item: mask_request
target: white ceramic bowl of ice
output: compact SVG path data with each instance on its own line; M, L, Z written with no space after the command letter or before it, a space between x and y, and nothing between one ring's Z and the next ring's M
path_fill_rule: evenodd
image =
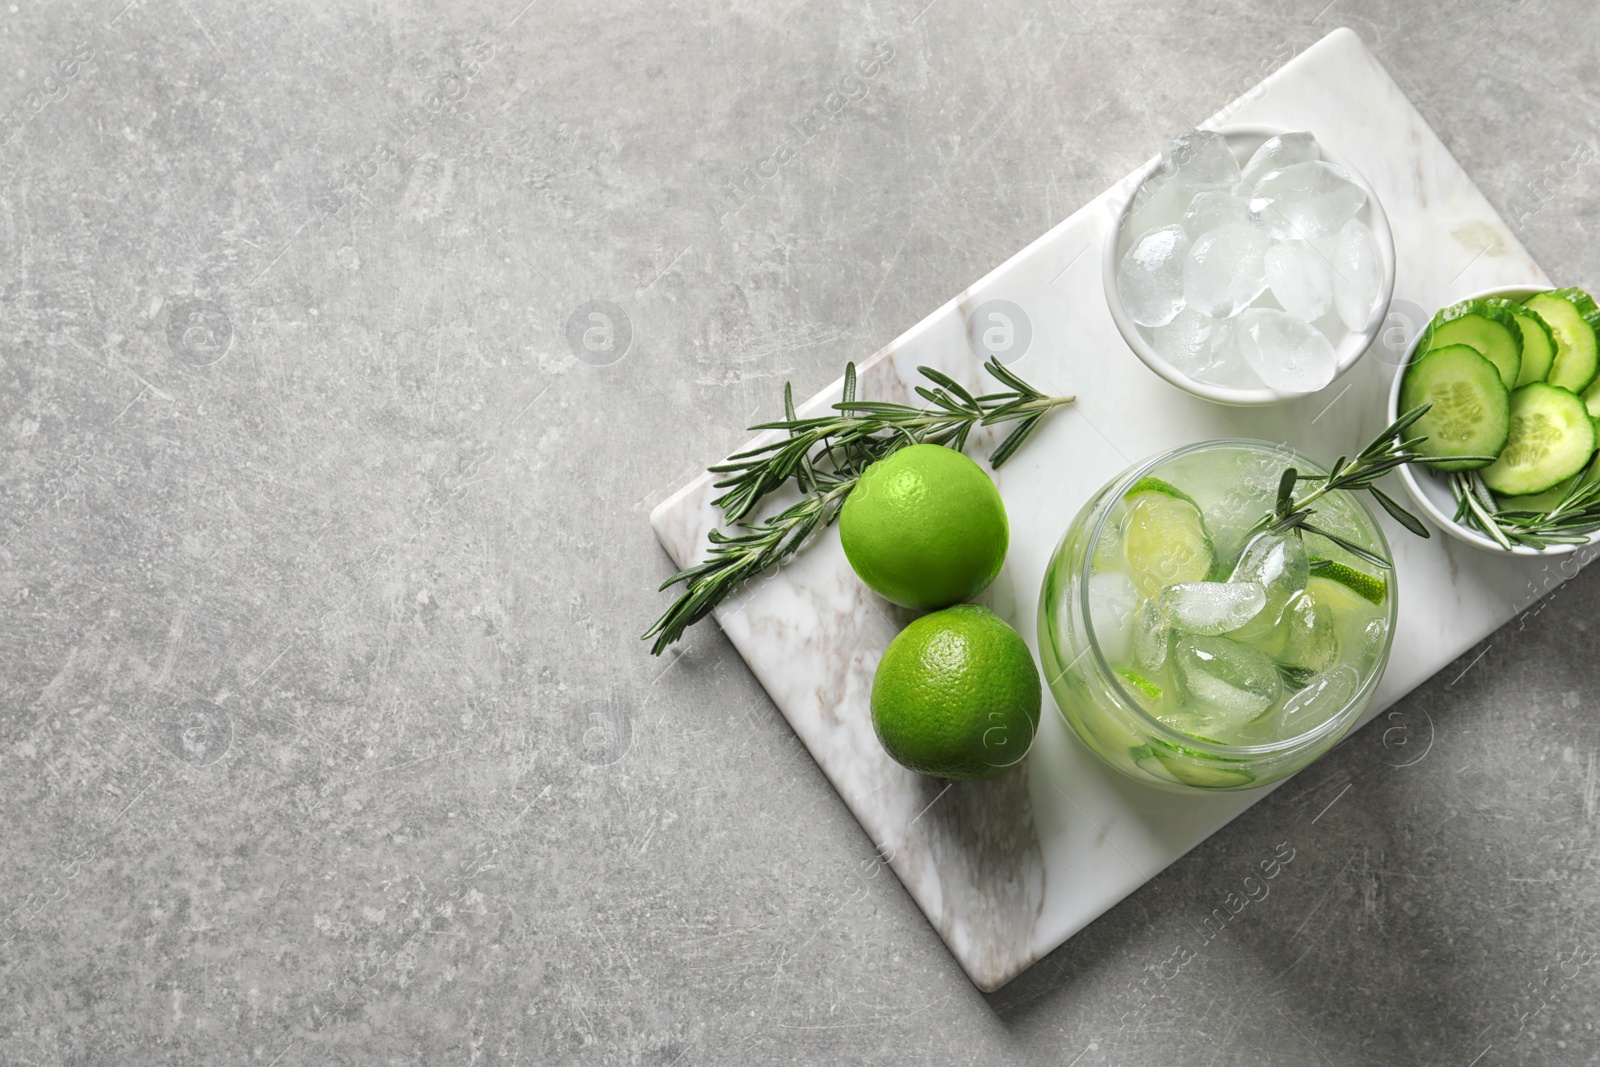
M1552 544L1540 549L1516 544L1508 551L1484 533L1454 520L1456 504L1447 476L1418 464L1409 464L1398 468L1399 476L1413 502L1433 524L1448 535L1474 547L1499 555L1550 556L1567 554L1588 546L1600 544L1600 530L1591 536L1585 544ZM1390 422L1399 417L1400 393L1406 370L1417 355L1416 348L1422 338L1420 334L1411 344L1392 383L1388 400L1388 417ZM1466 294L1461 300L1499 297L1519 302L1548 288L1543 286L1510 286Z
M1120 296L1117 279L1120 262L1138 235L1130 232L1129 218L1147 202L1139 195L1146 182L1164 168L1159 154L1139 170L1133 193L1119 211L1103 256L1104 291L1112 317L1131 350L1153 371L1177 387L1209 401L1234 406L1262 406L1285 402L1319 390L1290 391L1270 388L1260 384L1236 386L1198 380L1170 362L1156 349L1152 329L1135 322ZM1370 183L1344 158L1317 141L1320 158L1346 171L1348 178L1364 191L1367 200L1355 217L1369 229L1376 251L1380 277L1370 315L1359 331L1342 325L1336 342L1330 337L1336 358L1332 382L1356 363L1375 340L1387 313L1393 291L1395 251L1387 217ZM1238 125L1220 129L1241 168L1268 139L1297 131L1267 125ZM1274 305L1269 288L1264 299Z

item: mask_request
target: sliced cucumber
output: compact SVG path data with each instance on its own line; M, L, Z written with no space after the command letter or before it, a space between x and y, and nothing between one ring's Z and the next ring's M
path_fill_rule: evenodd
M1600 458L1591 461L1583 473L1574 476L1543 492L1513 496L1496 494L1496 500L1503 512L1525 512L1544 513L1553 509L1576 485L1587 484L1600 479ZM1597 429L1597 440L1600 440L1600 429Z
M1407 411L1426 403L1433 406L1414 426L1414 432L1428 438L1417 447L1427 465L1449 471L1486 467L1488 460L1452 460L1452 457L1497 456L1506 443L1509 425L1509 395L1496 366L1471 346L1457 344L1433 349L1408 366L1401 391L1401 409Z
M1544 379L1549 383L1580 394L1593 382L1600 367L1600 350L1597 346L1596 328L1600 323L1600 311L1587 293L1577 288L1563 288L1533 295L1524 301L1524 306L1536 312L1549 326L1556 345L1556 352L1550 369Z
M1494 492L1511 496L1537 493L1552 488L1579 472L1595 452L1595 428L1580 397L1566 389L1545 383L1531 383L1512 392L1510 399L1510 428L1507 442L1497 461L1482 470L1483 483Z
M1167 767L1165 763L1157 758L1147 745L1135 750L1132 755L1135 763L1145 773L1158 780L1173 784L1183 784Z
M1592 418L1600 418L1600 376L1582 394L1587 409Z
M1600 457L1596 457L1588 466L1577 480L1580 486L1591 484L1600 480ZM1597 448L1600 448L1600 426L1596 426L1596 433Z
M1419 343L1418 350L1424 352L1456 344L1464 344L1473 348L1495 365L1507 390L1512 388L1518 379L1522 360L1522 335L1509 301L1472 299L1457 303L1437 313Z
M1542 513L1547 512L1557 505L1571 487L1576 478L1569 478L1554 487L1538 493L1510 496L1495 493L1495 498L1502 512L1529 512Z
M1544 381L1553 362L1556 350L1554 338L1548 325L1538 313L1522 305L1506 301L1508 307L1516 318L1522 338L1522 357L1521 368L1514 386L1521 386L1533 381Z
M1163 768L1167 775L1185 784L1205 788L1237 788L1254 783L1254 777L1249 771L1210 764L1197 764L1157 750L1151 753L1151 757ZM1145 761L1140 760L1142 767Z

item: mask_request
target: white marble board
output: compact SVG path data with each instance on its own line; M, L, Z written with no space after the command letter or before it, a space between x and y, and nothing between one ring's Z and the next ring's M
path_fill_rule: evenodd
M834 530L716 613L725 632L977 987L992 991L1007 982L1248 807L1266 792L1192 798L1147 789L1107 770L1071 735L1048 696L1037 743L1020 769L994 782L945 784L905 771L886 756L872 734L867 695L879 656L907 617L866 590L851 573ZM1284 441L1316 457L1353 451L1383 425L1386 387L1395 367L1375 350L1320 395L1269 409L1228 409L1195 399L1163 382L1133 355L1114 327L1101 288L1101 251L1121 202L1133 192L1130 175L860 365L864 396L909 399L919 363L938 367L976 390L986 379L967 341L968 310L996 297L1019 304L1033 324L1032 344L1013 369L1046 392L1076 394L996 477L1011 519L1012 541L1005 569L982 599L1016 626L1034 648L1038 592L1048 557L1068 523L1091 493L1134 461L1185 443L1231 435ZM1340 28L1301 54L1207 124L1258 123L1311 131L1364 173L1387 209L1397 249L1395 307L1433 310L1468 292L1503 285L1549 282L1401 90L1351 30ZM1369 719L1510 619L1560 576L1546 561L1495 558L1445 536L1415 539L1383 516L1400 575L1400 620L1391 661ZM680 567L702 557L707 532L716 520L710 477L701 477L658 506L650 519L663 545ZM840 395L837 382L806 404L801 413L822 411ZM975 439L968 454L987 455L986 440Z

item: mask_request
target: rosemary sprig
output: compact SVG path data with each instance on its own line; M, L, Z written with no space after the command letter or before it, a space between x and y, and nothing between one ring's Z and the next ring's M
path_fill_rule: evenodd
M1584 544L1600 527L1600 480L1589 480L1584 477L1574 478L1557 504L1546 511L1500 507L1478 473L1474 472L1454 472L1448 481L1457 504L1455 520L1486 534L1507 551L1518 545L1538 549L1558 544Z
M859 473L885 454L889 442L941 444L962 451L973 427L1013 422L1018 424L991 456L990 463L998 469L1030 437L1045 414L1075 398L1045 396L993 358L984 368L1009 389L977 397L946 374L925 366L917 368L933 387L918 385L915 390L931 407L855 399L856 379L854 364L847 366L843 395L832 414L804 419L796 417L790 385L785 384L785 419L751 426L751 430L784 430L788 435L735 455L708 470L730 476L714 484L727 491L714 500L731 523L744 520L766 496L793 479L805 493L813 491L817 463L826 460L836 473Z
M918 369L935 387L918 386L916 392L933 406L928 408L856 399L855 364L847 364L842 399L833 406L837 415L798 419L789 384L784 385L785 419L750 428L784 430L788 436L734 456L710 470L734 475L715 485L730 490L715 501L732 525L729 533L714 528L707 536L712 546L707 559L666 579L660 591L684 583L685 590L643 636L657 656L747 581L796 553L817 530L830 525L867 466L912 443L934 443L962 450L974 426L1013 422L1018 424L991 454L989 463L997 469L1019 449L1047 413L1074 399L1043 395L993 359L984 368L1010 390L976 397L948 376L926 366ZM806 496L783 511L755 523L742 521L762 499L792 479Z
M1274 511L1256 526L1278 534L1295 528L1323 537L1349 552L1379 567L1388 568L1393 564L1376 554L1308 521L1315 513L1314 504L1329 493L1366 491L1398 522L1410 532L1425 539L1432 536L1425 525L1375 484L1376 480L1393 469L1421 458L1415 448L1427 439L1424 435L1408 438L1404 435L1429 409L1430 405L1421 405L1405 413L1383 430L1353 460L1340 455L1325 476L1302 475L1293 467L1286 468L1281 478ZM1294 494L1299 483L1321 483L1315 488L1298 499Z
M813 492L780 513L753 525L735 524L731 535L714 528L707 536L713 547L705 561L674 574L658 588L661 592L681 582L687 588L642 637L653 641L652 655L659 655L671 644L677 641L688 627L701 620L740 585L796 552L817 528L831 525L860 475L845 476L819 475L822 479L833 478L832 484Z

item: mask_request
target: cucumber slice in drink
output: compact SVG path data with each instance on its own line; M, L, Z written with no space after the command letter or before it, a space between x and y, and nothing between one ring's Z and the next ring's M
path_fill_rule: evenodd
M1141 767L1150 770L1146 761L1154 763L1160 767L1164 773L1153 772L1162 777L1169 777L1185 784L1207 788L1234 788L1248 785L1255 781L1254 776L1245 770L1216 765L1191 763L1175 755L1168 755L1158 749L1137 761Z
M1597 349L1596 327L1600 325L1600 311L1587 293L1577 288L1563 288L1533 295L1523 302L1524 306L1536 312L1549 326L1556 345L1556 353L1545 379L1549 384L1562 387L1580 394L1593 382L1600 367L1600 353Z
M1172 784L1184 784L1181 780L1175 776L1147 745L1134 750L1132 754L1134 762L1142 771L1154 778Z
M1156 491L1147 491L1127 498L1129 509L1123 524L1123 553L1128 573L1143 596L1154 596L1169 585L1182 582L1196 582L1204 579L1213 562L1213 549L1199 509L1191 501Z
M1527 307L1506 301L1507 306L1516 319L1522 337L1522 356L1520 372L1513 386L1519 387L1533 381L1544 381L1554 360L1556 350L1555 341L1550 329L1541 316Z
M1507 495L1533 494L1552 488L1579 472L1595 453L1595 428L1581 399L1569 390L1545 383L1531 383L1512 392L1510 399L1510 426L1508 440L1497 461L1482 470L1483 481L1492 491Z
M1432 349L1407 367L1401 393L1401 408L1405 411L1426 403L1433 406L1413 427L1413 432L1428 438L1417 447L1427 465L1446 471L1472 469L1487 466L1489 460L1455 460L1451 457L1498 455L1506 442L1509 429L1509 395L1497 367L1471 346L1459 344Z
M1518 379L1522 361L1522 335L1509 301L1473 299L1460 302L1437 312L1417 348L1424 353L1455 344L1469 345L1495 365L1506 388L1511 389Z
M1136 690L1152 701L1159 701L1163 693L1161 687L1131 669L1119 668L1116 672L1121 678Z

